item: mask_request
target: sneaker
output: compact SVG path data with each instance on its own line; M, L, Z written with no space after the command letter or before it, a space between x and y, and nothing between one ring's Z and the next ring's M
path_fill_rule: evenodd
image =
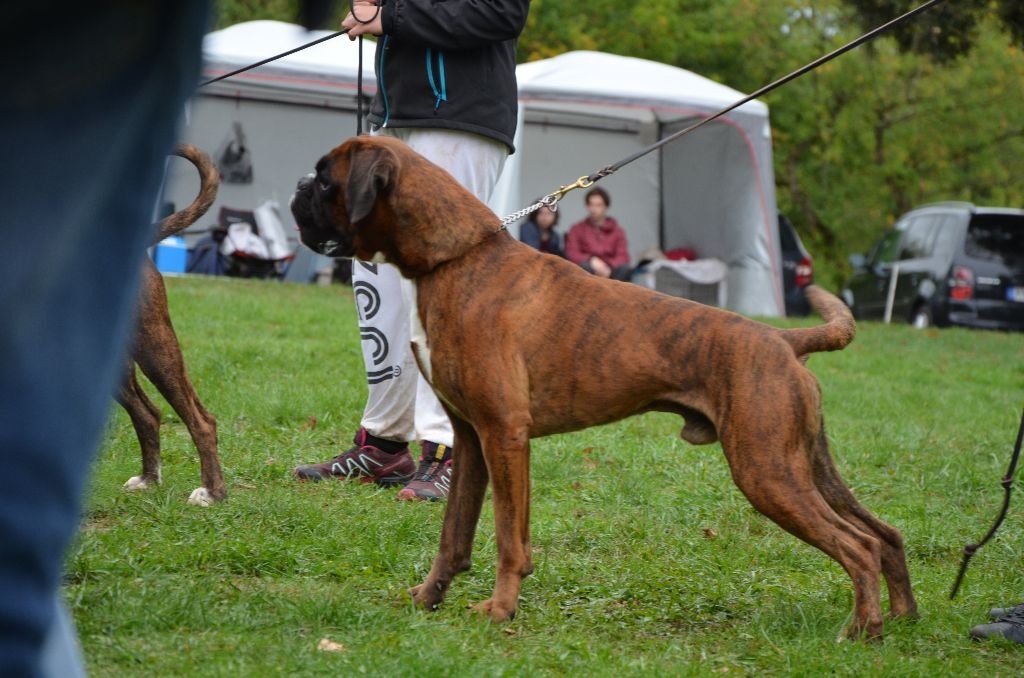
M1002 608L993 608L989 610L988 615L994 620L1001 618L1015 611L1024 609L1024 603L1012 607Z
M1005 609L1006 613L991 623L978 625L970 630L971 637L976 640L980 640L997 637L1001 637L1019 644L1024 644L1024 604Z
M422 444L423 452L416 473L409 482L397 495L397 500L410 501L436 501L446 499L449 493L451 478L452 451L450 447L423 440Z
M403 445L396 451L386 451L379 446L392 442L373 437L362 427L354 437L355 446L325 463L298 466L292 472L297 479L318 481L327 478L352 479L364 483L373 482L384 487L407 483L414 475L415 467L407 445ZM396 447L399 443L390 443Z

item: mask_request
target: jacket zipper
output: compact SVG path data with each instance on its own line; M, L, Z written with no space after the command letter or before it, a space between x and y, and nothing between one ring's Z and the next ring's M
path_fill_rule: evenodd
M447 102L446 83L444 60L444 55L442 51L438 51L438 65L440 88L438 87L434 77L433 58L433 48L427 48L426 53L426 65L429 83L432 91L435 97L435 103L434 108L436 112L442 101Z
M390 109L384 83L384 59L389 39L389 35L384 35L382 42L378 67L378 71L379 75L378 79L384 110L384 117L380 128L386 128L390 117Z

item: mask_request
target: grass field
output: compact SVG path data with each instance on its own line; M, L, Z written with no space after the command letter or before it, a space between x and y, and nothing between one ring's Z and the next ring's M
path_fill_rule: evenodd
M171 309L193 381L206 405L217 417L229 500L206 510L185 505L200 473L188 433L164 402L164 485L142 493L125 493L120 485L140 468L137 444L127 416L115 410L96 466L81 535L68 561L68 593L93 676L451 675L478 676L595 675L1020 676L1024 649L1004 643L973 644L965 634L991 606L1024 601L1024 496L1017 496L1001 533L975 558L958 600L947 600L963 545L985 533L1003 497L1000 485L1024 402L1024 335L863 324L848 350L811 357L809 365L822 383L829 438L842 473L864 504L903 531L922 618L887 624L884 645L835 641L852 613L852 587L841 567L757 514L733 485L719 446L693 447L679 440L679 418L652 414L579 433L534 441L532 525L536 572L525 581L516 621L500 628L475 617L466 607L490 595L496 559L492 513L486 505L476 541L474 569L457 579L443 608L435 614L414 610L402 592L423 578L437 547L443 505L394 502L395 491L348 483L297 484L288 474L295 463L324 460L348 446L366 396L354 307L349 288L282 285L230 280L174 279L168 281ZM334 651L317 650L324 638L341 645Z

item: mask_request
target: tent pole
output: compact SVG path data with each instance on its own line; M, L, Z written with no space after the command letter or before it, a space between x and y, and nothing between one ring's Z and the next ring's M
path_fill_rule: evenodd
M658 247L663 253L665 250L666 227L665 220L665 182L664 149L659 147L658 154L658 174L659 199L658 228L659 240ZM665 128L660 119L657 123L657 138L661 140Z

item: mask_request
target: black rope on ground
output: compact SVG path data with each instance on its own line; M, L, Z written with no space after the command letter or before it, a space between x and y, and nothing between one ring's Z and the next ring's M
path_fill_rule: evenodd
M1001 482L1004 489L1003 503L1000 512L991 528L979 543L965 545L963 559L957 576L950 594L950 600L954 599L957 594L966 573L970 561L974 554L992 538L1003 522L1009 509L1013 486L1013 480L1019 460L1024 436L1024 412L1022 412L1021 421L1016 440L1015 446L1008 469Z

